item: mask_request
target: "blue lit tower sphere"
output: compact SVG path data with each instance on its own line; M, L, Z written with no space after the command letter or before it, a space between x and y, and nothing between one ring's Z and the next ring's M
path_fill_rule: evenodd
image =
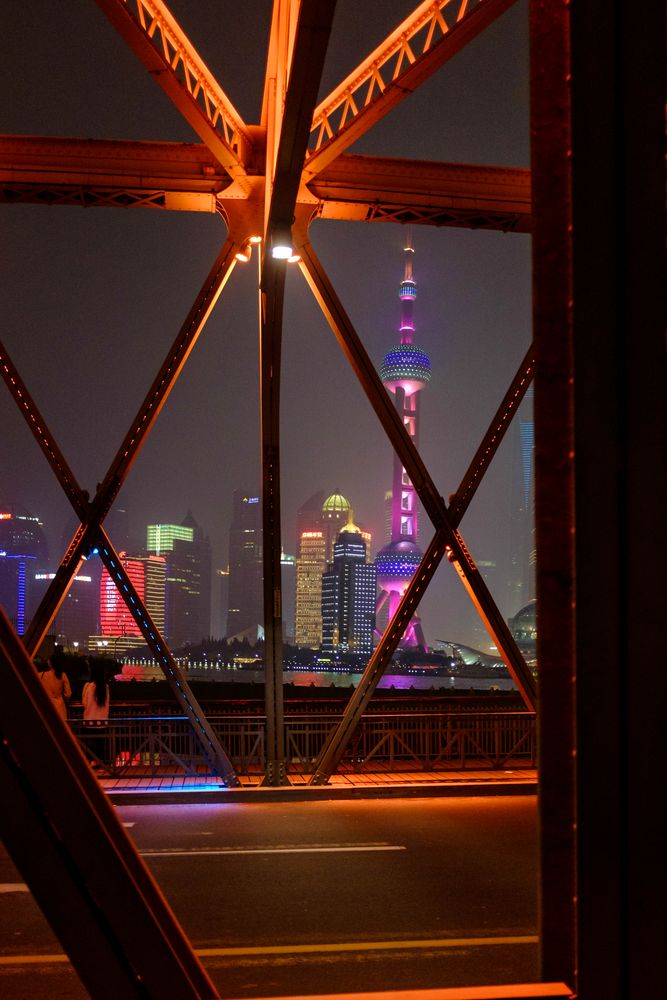
M394 397L395 406L413 442L418 445L419 415L421 390L431 379L431 363L427 354L413 343L415 330L413 312L416 290L412 266L414 251L409 231L405 249L404 277L398 289L401 303L400 343L385 355L379 372L385 387ZM416 492L397 456L393 457L391 540L376 556L377 579L380 589L377 610L388 603L389 618L392 618L405 591L421 560L422 553L418 546L418 506ZM419 619L415 616L407 628L401 643L403 647L425 646L425 642Z

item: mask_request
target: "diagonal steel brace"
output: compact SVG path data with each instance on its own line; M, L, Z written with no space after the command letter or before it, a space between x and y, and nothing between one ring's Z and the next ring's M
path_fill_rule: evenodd
M372 655L346 707L342 720L329 734L315 764L310 784L325 784L335 770L393 655L408 624L415 612L423 593L435 573L443 555L447 552L446 533L438 528L400 602L395 615ZM488 429L449 507L452 524L457 527L499 445L530 383L534 366L534 351L531 345Z
M444 531L450 561L455 565L487 628L494 639L529 709L534 711L536 700L535 682L506 623L495 604L483 579L450 517L446 506L408 434L365 349L310 244L306 241L300 249L302 260L300 266L313 293L339 342L415 488L425 509L435 528Z
M82 561L97 540L106 554L103 559L113 560L117 571L109 573L118 586L119 574L125 577L119 591L163 670L177 699L188 716L205 755L223 781L232 785L238 784L232 765L204 716L185 679L136 592L130 601L128 582L121 563L101 525L180 372L234 266L236 243L227 240L139 411L92 503L88 502L88 494L81 489L4 347L0 346L0 372L81 521L59 568L28 630L25 646L33 656L64 599Z

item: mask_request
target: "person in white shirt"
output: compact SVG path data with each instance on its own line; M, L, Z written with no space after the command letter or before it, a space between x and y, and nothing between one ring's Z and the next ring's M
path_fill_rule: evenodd
M109 686L105 677L104 664L94 659L91 664L90 681L83 685L82 697L84 728L87 745L93 757L91 764L93 768L106 765L107 755L108 725L110 698Z

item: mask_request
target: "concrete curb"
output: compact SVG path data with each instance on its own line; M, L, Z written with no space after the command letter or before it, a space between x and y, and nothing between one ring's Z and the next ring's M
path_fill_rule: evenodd
M536 780L506 781L471 780L428 784L417 783L353 786L304 786L202 789L169 790L109 790L106 795L116 805L170 804L251 803L347 800L381 798L394 798L535 795L537 791Z

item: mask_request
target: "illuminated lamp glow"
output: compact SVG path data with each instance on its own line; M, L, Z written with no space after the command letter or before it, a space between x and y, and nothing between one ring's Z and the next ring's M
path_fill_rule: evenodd
M271 254L274 259L283 260L289 260L289 258L293 256L293 250L292 246L287 244L278 243L272 246Z
M0 512L0 520L5 520L12 519L13 514L5 512Z
M235 255L235 259L240 262L248 262L251 256L251 252L249 246L238 251Z
M259 244L262 242L262 237L258 235L254 235L250 237L248 242L254 245Z
M287 262L291 264L300 262L302 257L298 254L292 254L291 256L287 258Z

